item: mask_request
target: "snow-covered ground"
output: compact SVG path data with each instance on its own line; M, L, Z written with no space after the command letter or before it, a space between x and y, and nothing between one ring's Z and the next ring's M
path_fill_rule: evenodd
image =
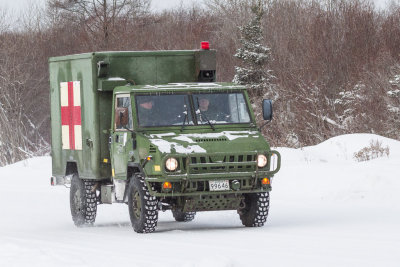
M400 266L400 142L370 134L358 134L335 137L316 146L299 149L277 148L282 154L282 170L274 177L270 213L267 224L260 228L243 228L235 211L198 213L194 221L187 223L176 223L170 212L161 213L157 231L151 234L135 234L130 225L127 206L123 204L99 205L97 219L94 227L76 228L71 221L69 207L69 190L63 187L50 187L51 161L49 157L36 158L0 168L0 266L200 266L396 266ZM390 148L390 155L365 162L356 162L353 153L369 145L371 140L378 140Z

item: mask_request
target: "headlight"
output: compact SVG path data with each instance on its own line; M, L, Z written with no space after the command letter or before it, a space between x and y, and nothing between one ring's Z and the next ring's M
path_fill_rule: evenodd
M258 167L262 168L266 166L267 162L267 160L266 156L261 154L262 155L258 155L257 159L257 163Z
M167 170L171 171L175 171L178 167L178 161L174 158L169 158L168 160L167 158L165 165L166 163L166 166Z

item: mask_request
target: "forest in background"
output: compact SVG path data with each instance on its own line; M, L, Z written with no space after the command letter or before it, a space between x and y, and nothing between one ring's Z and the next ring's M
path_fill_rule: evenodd
M368 1L322 0L267 0L262 21L264 42L271 50L272 58L267 65L274 77L271 82L274 94L264 96L273 99L274 109L274 120L263 129L263 133L273 146L299 147L316 144L333 136L349 133L373 133L400 140L400 5L393 3L386 11L377 11ZM135 0L113 1L113 3L130 3L130 6L114 5L105 5L106 0L96 1L104 5L94 6L66 6L67 0L48 0L45 8L30 5L19 17L17 27L10 25L10 13L0 9L0 166L33 156L49 153L50 128L48 57L97 51L140 50L198 49L201 41L208 40L212 48L217 50L217 81L232 81L236 67L242 63L233 56L241 44L239 27L248 23L252 15L250 10L251 0L206 0L203 6L182 7L162 12L151 12L149 8L150 0ZM261 101L259 97L252 99L256 112L260 113ZM75 1L85 3L92 1Z

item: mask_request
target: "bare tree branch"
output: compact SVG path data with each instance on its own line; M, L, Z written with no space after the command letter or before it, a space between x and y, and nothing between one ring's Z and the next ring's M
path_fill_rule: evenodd
M80 23L92 34L101 33L101 41L103 49L109 49L110 37L114 35L117 20L134 20L139 15L148 12L152 0L94 0L90 1L84 0L48 0L48 5L51 9L60 10L61 13L67 14L71 20Z

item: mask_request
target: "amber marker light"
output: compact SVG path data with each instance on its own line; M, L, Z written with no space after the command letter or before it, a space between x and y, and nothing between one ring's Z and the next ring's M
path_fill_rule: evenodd
M172 184L169 182L167 181L163 183L163 189L172 189Z
M144 159L146 159L143 164L142 167L143 168L145 168L146 164L150 161L152 160L152 156L148 156Z
M270 179L268 178L263 178L261 182L262 182L263 185L269 185L270 183Z

